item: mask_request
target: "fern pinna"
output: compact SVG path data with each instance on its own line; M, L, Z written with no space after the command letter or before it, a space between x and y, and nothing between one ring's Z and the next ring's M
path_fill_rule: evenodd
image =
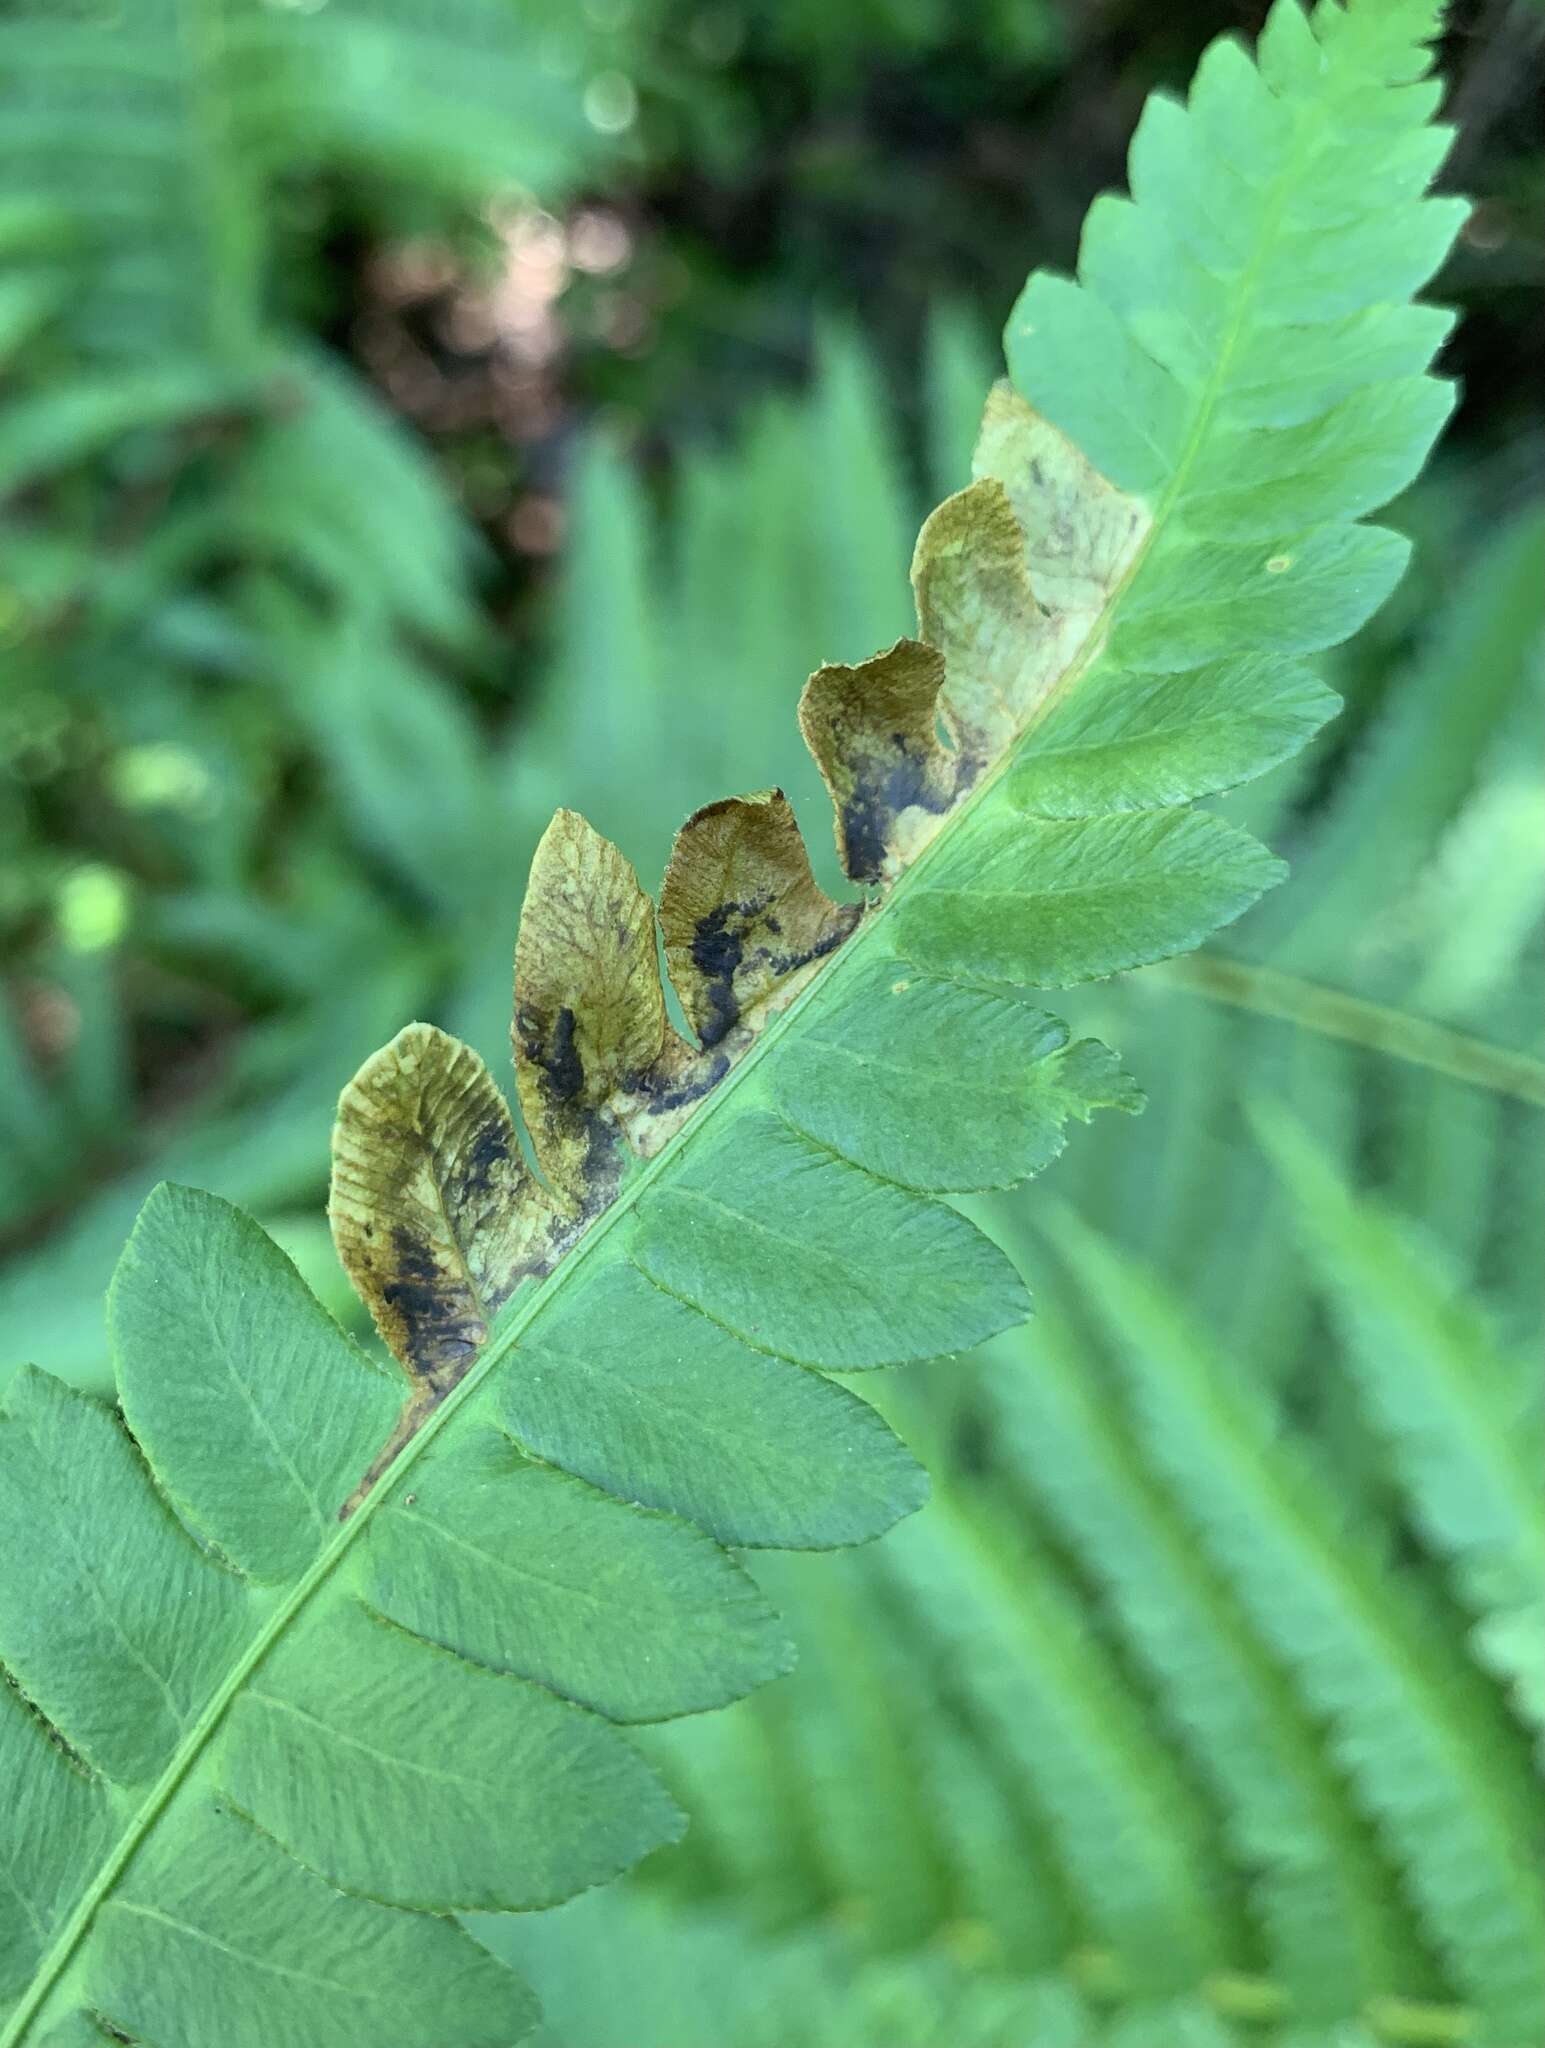
M1069 1035L1025 993L1108 975L1185 950L1243 911L1282 871L1249 836L1190 806L1296 750L1334 706L1299 658L1353 632L1399 577L1406 544L1358 521L1417 473L1451 400L1424 372L1447 322L1408 300L1443 260L1463 208L1422 197L1445 149L1424 49L1434 9L1395 0L1301 10L1281 0L1254 63L1230 40L1207 53L1187 104L1151 100L1131 151L1132 198L1092 209L1077 281L1033 275L1008 325L1009 386L989 399L972 483L926 522L914 561L919 637L809 680L799 715L836 803L838 849L861 897L839 905L815 886L790 810L775 790L707 806L680 832L656 913L618 852L573 813L557 817L533 865L515 962L516 1089L535 1165L482 1064L441 1032L410 1025L344 1091L331 1208L340 1254L404 1373L395 1380L340 1335L256 1225L213 1198L165 1187L146 1204L110 1297L120 1413L29 1371L9 1391L0 1443L0 1722L6 1754L1 2045L121 2038L159 2048L504 2045L532 2023L527 1992L448 1916L543 1906L608 1877L678 1831L681 1817L619 1729L723 1704L786 1666L788 1645L730 1548L831 1546L874 1536L921 1499L921 1474L867 1405L822 1375L958 1353L1022 1320L1030 1304L1015 1267L940 1195L1016 1183L1053 1158L1068 1120L1138 1100L1110 1053ZM657 930L691 1037L672 1025L657 964Z

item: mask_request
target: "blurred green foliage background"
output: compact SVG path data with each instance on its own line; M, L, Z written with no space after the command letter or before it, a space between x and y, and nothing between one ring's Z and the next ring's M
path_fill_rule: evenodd
M726 790L783 782L834 885L825 807L793 726L798 685L820 659L858 660L909 627L906 563L921 513L964 480L999 323L1032 264L1070 265L1089 198L1114 182L1145 92L1183 84L1213 34L1258 27L1261 8L1203 0L0 0L0 498L0 1376L25 1356L105 1389L101 1294L138 1202L164 1176L216 1190L260 1215L340 1316L353 1315L321 1218L332 1102L357 1063L414 1014L456 1030L504 1071L513 936L529 851L557 802L580 807L656 881L681 816ZM1512 2041L1531 1903L1520 1869L1540 1831L1530 1738L1545 1714L1525 1515L1499 1532L1516 1449L1537 1431L1542 989L1545 152L1539 127L1545 10L1520 0L1456 7L1441 54L1461 135L1445 180L1478 203L1438 294L1465 315L1449 364L1465 399L1438 466L1394 511L1420 548L1393 606L1331 665L1349 709L1303 765L1229 804L1290 855L1295 877L1202 961L1099 987L1074 1020L1117 1044L1153 1098L1139 1126L1082 1133L1048 1182L983 1219L1024 1254L1042 1309L1033 1331L890 1397L939 1479L935 1503L875 1553L766 1570L805 1647L801 1673L727 1715L666 1730L653 1745L696 1818L692 1839L615 1892L500 1933L548 1999L552 2048L847 2048L1260 2040Z

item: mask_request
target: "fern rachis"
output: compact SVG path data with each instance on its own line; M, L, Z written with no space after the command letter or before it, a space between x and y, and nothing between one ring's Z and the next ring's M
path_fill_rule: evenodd
M341 1105L332 1214L341 1254L408 1379L400 1416L387 1379L330 1325L255 1226L211 1199L163 1190L147 1206L113 1290L122 1419L34 1374L19 1383L0 1433L0 1656L26 1704L15 1728L37 1813L81 1847L39 1900L25 1842L0 1994L13 2000L3 2048L105 2023L164 2048L343 2048L379 2038L497 2048L529 2024L525 1994L440 1915L541 1905L604 1878L674 1831L678 1817L612 1724L704 1710L783 1668L777 1625L720 1543L828 1545L877 1533L918 1500L916 1475L871 1411L806 1368L845 1371L962 1351L1023 1318L1029 1303L1014 1268L940 1195L1007 1183L1046 1164L1068 1119L1136 1100L1114 1062L1023 998L1185 950L1243 910L1281 871L1251 839L1188 804L1283 758L1332 707L1295 659L1351 632L1400 573L1404 544L1354 522L1419 467L1449 401L1421 373L1443 326L1399 304L1431 274L1457 224L1453 207L1420 198L1436 162L1420 46L1432 17L1402 0L1364 0L1351 11L1275 9L1258 74L1230 43L1204 63L1191 109L1152 115L1132 159L1147 245L1109 205L1093 213L1078 284L1033 278L1009 331L1017 394L991 400L974 482L927 522L914 566L922 637L808 684L800 720L833 794L844 864L874 894L846 907L823 896L776 791L707 807L678 836L658 918L694 1044L670 1025L656 959L656 913L615 848L563 812L535 861L516 957L516 1075L534 1167L481 1063L444 1035L413 1025L364 1068ZM759 1449L754 1420L774 1400L789 1432L782 1462ZM1206 202L1212 170L1239 205L1224 234Z

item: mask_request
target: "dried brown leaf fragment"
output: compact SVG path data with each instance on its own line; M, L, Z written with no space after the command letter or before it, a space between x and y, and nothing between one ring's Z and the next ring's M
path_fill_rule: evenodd
M846 872L856 881L874 885L891 879L904 866L913 846L913 813L934 819L949 807L957 785L957 762L939 738L939 699L945 676L944 655L921 641L903 639L858 666L827 664L810 676L799 705L800 728L833 797L837 846Z
M861 912L858 905L837 905L816 883L794 813L780 790L765 790L708 805L690 817L677 836L662 888L660 915L670 975L688 1018L706 1048L717 1046L755 1009L797 973L833 950L852 931Z
M342 1093L334 1132L330 1219L339 1257L386 1343L419 1394L436 1400L460 1378L486 1338L490 1322L524 1274L543 1262L555 1218L521 1155L510 1111L483 1063L470 1049L430 1025L412 1023L369 1060Z
M544 835L533 860L516 947L514 1037L519 1102L539 1165L558 1201L574 1214L588 1206L588 1184L600 1169L614 1121L606 1113L613 1098L638 1092L661 1063L680 1064L689 1051L668 1023L657 952L654 906L623 854L574 811L560 810Z

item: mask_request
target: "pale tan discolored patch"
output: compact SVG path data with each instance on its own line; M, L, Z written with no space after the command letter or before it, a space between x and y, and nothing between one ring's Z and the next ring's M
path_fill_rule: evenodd
M1052 624L1032 588L1023 533L1002 483L989 476L944 501L924 523L911 569L921 637L941 651L945 661L943 716L962 756L964 780L1004 749L1023 722L1037 648Z
M1151 509L1108 482L1066 436L1017 395L1006 381L999 381L990 392L973 460L973 475L999 481L1022 531L1029 576L1040 606L1059 621L1074 622L1083 634L1104 608L1152 525ZM1058 656L1065 662L1075 646L1064 629L1049 640L1041 665Z
M509 1109L481 1060L469 1048L431 1026L413 1023L368 1061L342 1093L333 1138L329 1219L341 1262L416 1393L432 1402L454 1385L474 1359L496 1311L547 1252L554 1214L522 1160Z
M575 812L559 810L533 858L516 947L514 1037L519 1102L540 1166L558 1200L572 1212L585 1208L597 1168L603 1110L613 1097L639 1090L653 1069L689 1054L669 1025L658 965L654 907L622 853Z
M846 872L856 881L874 884L890 880L954 798L957 762L938 734L939 699L945 673L943 654L920 641L904 639L860 665L826 665L810 676L799 704L800 728L827 784L834 803L837 847Z
M816 884L795 815L781 790L766 790L712 804L694 813L677 835L662 888L660 917L670 975L689 1019L707 1049L718 1045L746 1016L799 973L830 952L851 932L860 914L859 905L839 906Z

